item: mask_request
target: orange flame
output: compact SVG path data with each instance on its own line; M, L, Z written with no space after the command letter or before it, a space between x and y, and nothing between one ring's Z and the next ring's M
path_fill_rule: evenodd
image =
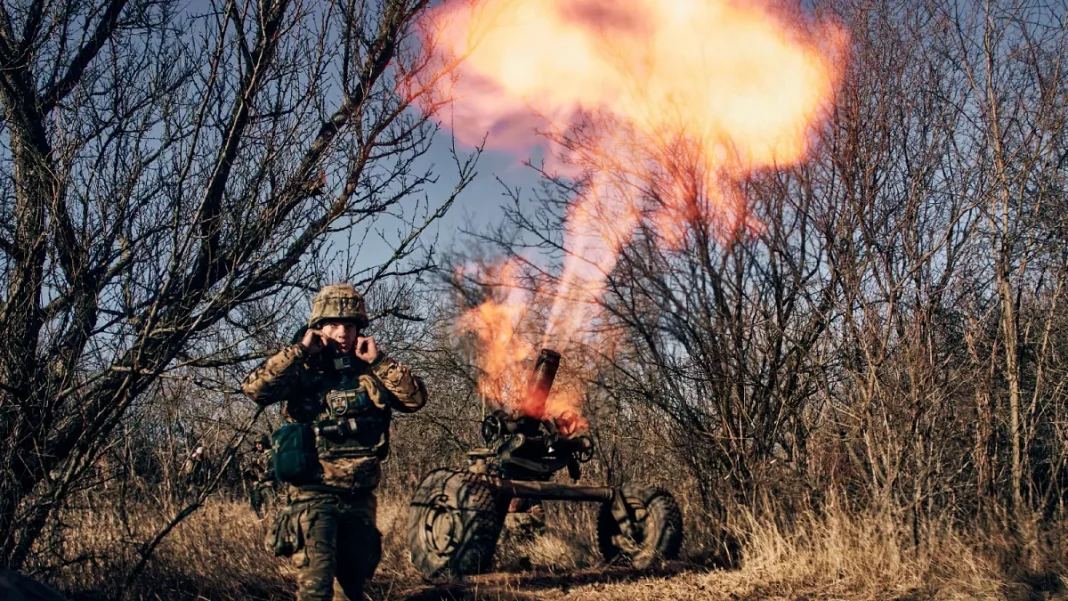
M830 23L817 24L797 14L789 18L755 2L713 0L481 0L471 12L462 4L447 1L428 14L444 57L464 57L459 79L447 93L455 100L451 126L459 140L474 144L490 131L490 145L521 151L553 139L557 167L566 175L587 175L581 194L572 201L565 232L566 258L541 343L562 351L585 334L584 326L594 320L606 277L639 225L646 225L663 245L675 249L685 241L689 224L703 221L723 238L760 226L747 212L747 202L731 186L752 171L793 164L804 158L809 133L833 95L839 76L837 61L846 45L845 31ZM501 373L534 357L534 346L502 325L523 311L508 305L494 304L477 309L479 319L496 333L486 338L487 373ZM469 315L464 324L472 328L475 318ZM514 302L530 303L529 296Z
M530 361L537 351L522 331L529 309L529 295L517 283L519 265L512 261L493 268L488 268L486 276L492 280L496 289L505 291L503 298L490 297L479 305L462 315L457 325L460 332L473 332L478 338L481 364L478 382L479 393L485 398L505 405L508 400L521 398L526 379L521 366Z
M582 389L567 377L558 377L544 406L535 408L525 396L527 383L539 350L533 342L528 326L539 317L535 308L535 296L545 296L527 291L519 281L523 269L518 262L510 261L481 269L481 276L492 282L494 290L499 292L463 314L457 324L458 331L472 333L477 337L480 358L478 388L482 397L517 413L542 419L555 418L574 412L572 429L582 429L586 421L576 412L582 401Z

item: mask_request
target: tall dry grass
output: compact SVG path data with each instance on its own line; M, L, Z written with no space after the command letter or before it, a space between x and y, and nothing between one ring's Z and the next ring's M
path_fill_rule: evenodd
M688 512L684 558L661 572L636 574L602 565L596 547L594 506L562 503L546 503L547 529L537 537L506 530L498 551L497 574L474 578L460 584L428 583L409 564L403 534L407 506L404 494L380 495L379 525L384 535L383 561L369 592L372 599L551 599L566 594L569 599L1007 599L1065 599L1063 575L1068 567L1063 536L1049 527L1031 545L1026 558L1014 550L1011 531L996 525L970 531L939 521L919 529L919 537L902 514L891 510L854 512L829 502L821 512L808 511L786 516L770 507L760 512L738 511L733 522L742 547L742 560L736 569L714 569L705 562L705 550L713 546L697 512ZM155 553L142 576L125 592L127 600L292 600L295 572L287 560L274 557L262 546L268 520L260 521L244 502L215 498L176 528ZM123 512L102 505L66 516L70 530L62 542L66 557L83 559L45 574L45 578L76 600L119 599L125 574L138 559L137 548L170 514L161 507L142 505Z
M294 588L286 565L265 550L262 543L268 522L259 520L247 504L228 499L212 499L180 524L166 537L149 560L144 571L125 592L127 598L141 600L198 599L290 599ZM52 584L76 600L118 599L123 593L126 576L140 559L139 548L181 508L178 503L151 504L145 503L123 508L116 503L101 502L91 509L67 512L62 518L68 526L62 540L63 555L74 560L51 573Z
M723 591L742 598L785 597L880 599L936 598L943 599L999 599L1012 578L1002 568L999 556L985 551L1004 548L1002 542L969 535L948 524L932 524L923 528L918 542L907 520L889 510L854 513L832 507L820 513L809 511L792 517L792 526L787 529L775 518L742 511L743 561L740 571L732 573L718 573L711 577Z

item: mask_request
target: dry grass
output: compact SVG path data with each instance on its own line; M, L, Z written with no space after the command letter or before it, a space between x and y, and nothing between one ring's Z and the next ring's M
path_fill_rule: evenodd
M425 582L407 562L403 531L407 507L400 497L380 499L379 525L384 534L384 559L370 592L373 599L473 599L484 600L573 599L607 600L640 599L807 599L1065 599L1060 575L1067 564L1059 536L1049 536L1041 542L1042 576L1028 583L1020 580L1019 562L1007 559L1003 533L963 533L946 526L924 528L918 546L904 519L891 513L856 515L836 509L792 517L790 529L755 514L740 515L744 559L738 569L714 571L695 562L709 542L692 536L687 541L687 561L677 562L661 572L641 574L600 565L593 533L594 508L568 504L547 504L547 530L537 538L505 533L500 544L497 573L472 578L462 583ZM262 541L266 526L241 502L214 500L182 524L163 544L127 597L138 600L259 599L270 601L293 598L293 569L263 549ZM71 518L75 531L62 542L68 555L85 554L95 557L52 573L51 580L76 599L112 599L118 595L122 574L135 561L134 542L144 540L163 519L163 513L144 511L123 521L117 512L84 511Z
M754 598L943 599L996 599L1002 596L1005 581L994 557L984 556L949 525L927 527L920 535L919 544L904 519L887 512L853 515L832 509L821 515L810 513L795 517L795 526L786 532L771 519L760 519L752 514L745 515L745 559L740 571L710 575L709 583L715 583L723 598Z
M148 563L144 573L129 590L130 598L149 600L192 599L290 599L294 588L288 567L265 550L263 542L267 522L259 520L246 504L227 500L213 500L181 523L164 541ZM138 560L138 546L151 537L179 508L169 504L164 507L138 507L124 515L120 511L101 508L65 516L71 527L63 541L64 555L87 558L56 572L52 581L75 599L116 599L120 593L124 576Z
M409 598L434 599L575 599L608 601L674 599L752 601L767 599L815 600L820 599L874 600L1037 599L1068 599L1058 576L1041 582L1023 582L1005 557L1007 547L1002 531L964 534L947 526L925 528L918 546L904 519L889 512L857 515L831 508L821 515L813 513L791 516L792 528L779 526L781 516L763 518L750 512L739 516L744 558L737 570L715 570L684 561L675 563L660 572L639 574L620 569L597 568L585 539L590 536L575 524L558 524L541 540L526 548L530 560L518 570L477 577L464 584L432 587L409 592ZM564 548L579 559L571 570L559 571L557 557ZM697 554L693 551L710 546L710 541L690 540L687 545L691 561ZM546 545L558 550L546 561L540 549ZM561 532L573 532L572 536L560 538ZM587 534L582 541L573 533Z

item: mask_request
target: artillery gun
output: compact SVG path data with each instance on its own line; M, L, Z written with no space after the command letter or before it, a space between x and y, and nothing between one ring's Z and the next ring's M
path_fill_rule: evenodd
M650 568L660 561L678 558L683 533L681 512L675 499L662 488L627 486L584 486L552 482L554 474L566 468L573 482L581 477L581 465L594 458L594 440L578 428L578 416L569 413L549 419L496 411L484 417L480 430L487 447L469 451L467 470L437 469L426 475L412 497L408 518L408 541L413 565L426 576L461 576L485 572L491 565L508 508L513 498L534 501L563 500L601 503L597 523L598 546L606 562L627 564L639 569ZM523 406L540 417L560 363L560 354L546 348L540 354L529 379Z

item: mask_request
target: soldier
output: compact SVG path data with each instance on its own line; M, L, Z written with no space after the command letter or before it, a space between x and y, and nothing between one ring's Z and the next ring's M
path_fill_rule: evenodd
M388 454L391 411L414 412L426 404L427 394L422 381L377 348L374 338L361 335L368 322L364 300L350 284L325 286L313 301L307 329L300 342L280 351L246 377L242 387L246 395L261 406L284 401L283 414L294 430L314 432L314 455L310 475L288 476L294 483L287 484L287 508L276 524L290 523L299 531L293 556L298 572L298 597L301 601L362 600L364 582L373 575L381 556L381 536L377 528L374 490L380 480L380 463ZM283 450L276 433L276 452L283 461ZM334 596L334 578L342 590ZM277 477L283 479L280 462Z
M186 487L200 486L205 483L208 469L206 463L206 454L204 446L197 446L196 448L186 461L183 467L184 483Z
M249 496L250 505L254 510L258 517L263 518L263 506L269 495L273 497L273 492L275 480L272 463L272 455L269 437L263 434L256 442L248 460L248 465L245 476L252 481Z

